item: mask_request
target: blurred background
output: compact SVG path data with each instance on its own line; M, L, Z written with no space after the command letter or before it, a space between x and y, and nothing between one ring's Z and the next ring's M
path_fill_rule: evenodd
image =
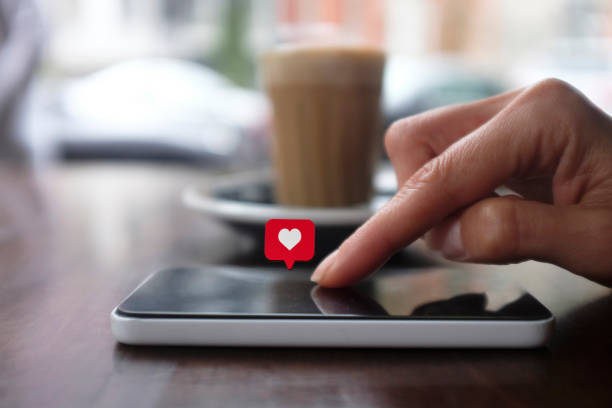
M437 106L480 98L552 76L568 80L604 109L612 113L612 2L603 0L171 0L0 0L0 116L2 156L17 157L28 155L36 164L63 160L143 160L180 162L234 168L259 166L267 162L268 110L257 77L257 56L261 51L283 42L333 38L379 45L388 53L384 92L384 123Z

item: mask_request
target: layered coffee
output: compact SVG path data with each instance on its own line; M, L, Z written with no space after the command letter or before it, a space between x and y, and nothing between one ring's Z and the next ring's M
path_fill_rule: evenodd
M380 99L384 54L378 49L362 47L337 46L301 47L281 48L263 55L261 61L263 82L272 105L274 117L274 131L273 154L276 170L276 198L283 205L308 206L346 206L364 203L370 198L372 187L372 174L381 143L380 114Z

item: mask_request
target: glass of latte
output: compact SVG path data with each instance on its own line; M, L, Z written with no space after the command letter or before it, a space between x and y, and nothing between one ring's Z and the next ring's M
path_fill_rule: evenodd
M370 198L372 191L372 176L381 145L380 100L382 78L385 56L379 48L360 46L314 46L296 45L280 47L262 55L260 62L262 80L273 110L273 135L272 152L276 172L275 185L276 198L279 204L296 206L333 207L350 206L366 203Z

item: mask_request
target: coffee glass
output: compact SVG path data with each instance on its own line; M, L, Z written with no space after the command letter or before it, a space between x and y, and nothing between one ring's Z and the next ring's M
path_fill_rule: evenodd
M325 207L351 206L367 202L371 196L373 171L380 151L381 142L380 105L381 84L385 57L380 49L362 46L301 46L283 46L263 54L260 61L262 81L273 110L273 133L272 154L276 170L275 189L277 201L283 205Z

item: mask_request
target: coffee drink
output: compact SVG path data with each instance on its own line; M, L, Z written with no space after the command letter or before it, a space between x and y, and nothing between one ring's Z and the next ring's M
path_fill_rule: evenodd
M359 204L369 201L372 189L372 175L381 144L380 111L380 99L384 54L376 48L349 46L291 46L264 53L261 59L261 67L263 83L272 105L274 120L273 158L276 170L276 196L279 204L299 206L322 206L335 207Z

